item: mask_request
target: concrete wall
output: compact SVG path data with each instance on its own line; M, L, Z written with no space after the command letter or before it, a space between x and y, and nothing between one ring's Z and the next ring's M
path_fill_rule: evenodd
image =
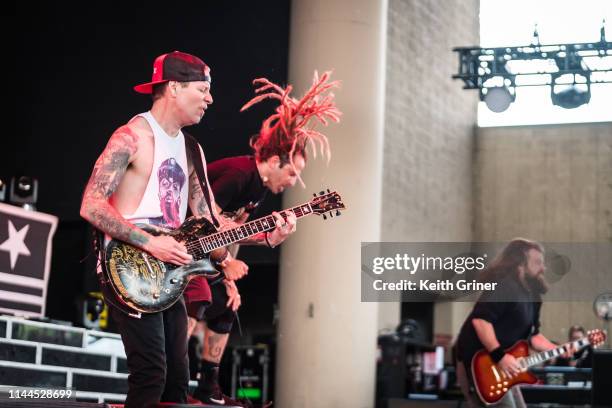
M521 236L543 241L588 242L612 242L612 123L494 128L480 128L477 132L475 151L474 184L474 240L493 241L505 241L517 236ZM594 317L591 302L550 302L544 304L541 317L543 333L555 340L565 340L568 328L574 324L581 324L587 328L600 327L602 323Z
M462 91L462 83L450 79L457 67L457 56L451 51L453 47L477 44L479 39L479 0L389 0L387 50L383 197L382 241L469 241L472 235L472 156L477 93ZM393 328L399 320L399 306L395 304L381 304L379 311L379 328ZM452 325L444 324L433 331L449 332ZM441 323L447 319L434 319Z
M462 83L450 79L457 66L457 56L451 51L454 46L478 43L478 1L448 0L389 0L384 160L383 213L382 217L383 239L388 241L471 240L472 206L472 145L476 115L477 93L462 90Z

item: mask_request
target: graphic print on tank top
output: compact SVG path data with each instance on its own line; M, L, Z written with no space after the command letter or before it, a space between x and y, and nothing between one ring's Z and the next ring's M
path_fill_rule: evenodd
M147 121L152 131L154 140L153 163L144 193L136 210L131 214L122 214L124 218L135 224L142 223L151 224L166 228L174 229L180 226L185 219L188 205L188 167L186 153L184 134L179 130L176 136L172 137L167 134L149 111L138 115Z
M159 185L159 203L162 213L162 217L152 218L149 220L151 224L175 228L181 226L181 191L185 185L186 177L185 172L174 158L169 158L162 162L157 170L157 174Z

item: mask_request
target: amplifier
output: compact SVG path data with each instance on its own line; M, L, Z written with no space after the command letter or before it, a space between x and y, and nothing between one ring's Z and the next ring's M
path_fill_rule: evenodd
M237 398L246 398L257 404L262 404L268 401L268 375L270 360L268 346L264 344L259 345L245 346L237 346L233 348L232 359L232 397Z
M608 349L596 349L593 351L592 370L592 404L597 407L602 406L612 406L612 378L612 350Z

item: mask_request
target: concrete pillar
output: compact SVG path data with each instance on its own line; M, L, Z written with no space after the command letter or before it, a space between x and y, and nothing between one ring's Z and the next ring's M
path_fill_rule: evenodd
M479 0L389 0L386 81L383 203L382 228L383 241L403 242L472 241L472 184L474 125L476 121L477 93L463 90L460 82L450 78L457 65L457 55L451 51L453 47L479 43ZM436 303L434 307L434 337L439 339L456 335L469 309L469 303ZM393 327L393 318L399 319L399 305L385 304L380 312L382 327ZM410 315L411 305L407 304L404 310Z
M328 135L332 148L332 160L328 167L323 160L310 158L303 177L308 189L294 188L285 195L285 206L303 203L313 192L328 188L339 191L348 207L342 216L327 221L308 219L299 222L298 231L283 245L281 257L280 288L280 316L277 360L276 405L284 408L333 407L373 407L374 398L378 304L360 302L360 241L380 241L384 94L385 72L386 0L293 0L292 5L290 44L289 82L294 86L295 95L302 95L310 85L314 70L334 69L333 79L342 79L342 88L335 92L338 106L344 115L341 123L318 129Z

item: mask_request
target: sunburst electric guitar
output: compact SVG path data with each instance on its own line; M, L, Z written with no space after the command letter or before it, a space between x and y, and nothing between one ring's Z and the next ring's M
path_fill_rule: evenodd
M208 256L214 250L235 243L259 233L272 230L276 227L273 215L269 215L227 230L217 231L211 222L204 218L189 218L176 230L166 230L146 225L138 225L144 230L154 235L168 235L183 243L193 258L193 262L182 267L160 261L144 251L122 241L111 240L106 247L102 271L105 279L110 285L119 301L135 311L145 313L159 312L170 307L180 298L190 279L198 275L217 280L222 273L211 268ZM279 212L285 219L288 212L293 212L297 218L313 214L327 218L327 213L331 216L346 208L339 194L328 190L304 204Z
M476 390L483 403L490 405L499 402L512 387L519 384L536 384L537 378L527 369L559 356L572 349L578 350L589 345L597 347L605 342L606 334L602 330L596 329L588 332L587 336L579 340L567 343L554 349L529 355L529 347L527 341L523 340L516 343L505 352L517 358L521 368L521 373L508 379L493 361L486 350L481 350L474 355L471 366L473 378Z

